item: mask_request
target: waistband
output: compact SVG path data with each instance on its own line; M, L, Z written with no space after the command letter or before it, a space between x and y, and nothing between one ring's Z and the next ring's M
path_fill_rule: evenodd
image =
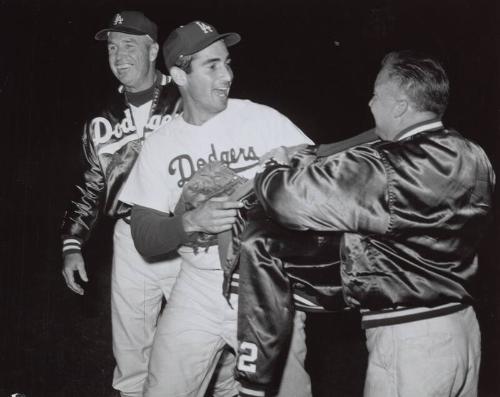
M434 307L424 307L408 308L404 307L377 311L365 310L361 309L361 324L363 329L374 328L374 327L392 325L405 323L443 316L460 311L468 307L468 304L454 302Z

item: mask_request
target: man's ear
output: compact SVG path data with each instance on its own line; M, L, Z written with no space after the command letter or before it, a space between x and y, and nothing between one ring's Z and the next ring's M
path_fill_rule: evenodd
M395 104L393 109L393 113L394 117L399 119L405 115L409 109L409 102L405 99L399 99L401 100L397 100Z
M150 45L149 50L149 61L151 62L155 62L157 58L159 50L159 46L158 43L154 43Z
M169 72L171 76L175 83L179 86L183 86L186 84L187 80L187 76L185 71L176 66L174 66L170 68Z

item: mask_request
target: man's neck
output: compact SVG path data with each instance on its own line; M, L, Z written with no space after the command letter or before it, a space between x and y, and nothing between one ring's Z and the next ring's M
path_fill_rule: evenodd
M200 126L207 122L207 121L211 119L219 113L215 113L203 111L196 107L196 105L191 102L185 102L183 97L183 104L184 106L182 116L185 122L193 125Z
M392 132L390 140L393 141L398 139L404 132L409 130L413 128L413 126L427 122L429 122L437 119L439 117L435 113L429 112L420 112L414 114L410 117L406 119Z
M136 93L144 91L150 88L155 83L156 77L156 71L153 67L148 73L145 79L138 85L131 86L123 85L125 91L131 93Z
M434 130L437 128L442 128L443 126L441 120L437 115L433 114L433 117L427 117L413 123L405 128L401 130L396 134L392 140L395 141L399 140L404 139L412 135L430 130Z

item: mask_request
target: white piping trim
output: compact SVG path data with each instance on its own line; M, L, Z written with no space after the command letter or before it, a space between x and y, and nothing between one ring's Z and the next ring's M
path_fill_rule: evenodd
M81 245L81 242L79 240L72 238L67 238L69 239L65 239L63 242L64 245L73 243L76 244Z
M67 245L63 246L62 250L63 252L74 249L81 250L81 246L79 245L73 244L75 245Z
M239 391L252 396L263 397L265 396L265 392L263 391L254 390L246 388L242 386L240 386Z
M397 310L388 310L387 312L377 313L371 314L369 310L361 310L362 318L368 320L374 320L391 318L398 317L415 314L426 312L433 311L452 306L460 305L460 303L453 302L439 306L433 307L421 307L405 309Z
M398 140L401 140L421 132L424 131L441 127L443 127L443 125L441 121L437 121L432 123L431 123L420 126L407 132L401 136Z
M320 308L324 308L321 306L317 305L314 303L298 295L294 294L293 293L293 298L298 302L307 306L311 307Z

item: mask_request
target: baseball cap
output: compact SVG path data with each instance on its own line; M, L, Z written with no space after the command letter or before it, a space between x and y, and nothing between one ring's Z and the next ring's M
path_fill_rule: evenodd
M213 26L207 23L199 21L193 21L174 30L167 38L162 47L165 62L167 69L170 69L181 56L191 55L202 50L218 40L223 39L225 43L228 47L237 43L241 40L241 36L235 32L219 34Z
M114 15L109 24L108 28L100 30L95 36L95 40L107 40L109 32L120 32L135 35L147 35L156 42L157 40L157 25L145 16L142 12L136 11L121 11Z

